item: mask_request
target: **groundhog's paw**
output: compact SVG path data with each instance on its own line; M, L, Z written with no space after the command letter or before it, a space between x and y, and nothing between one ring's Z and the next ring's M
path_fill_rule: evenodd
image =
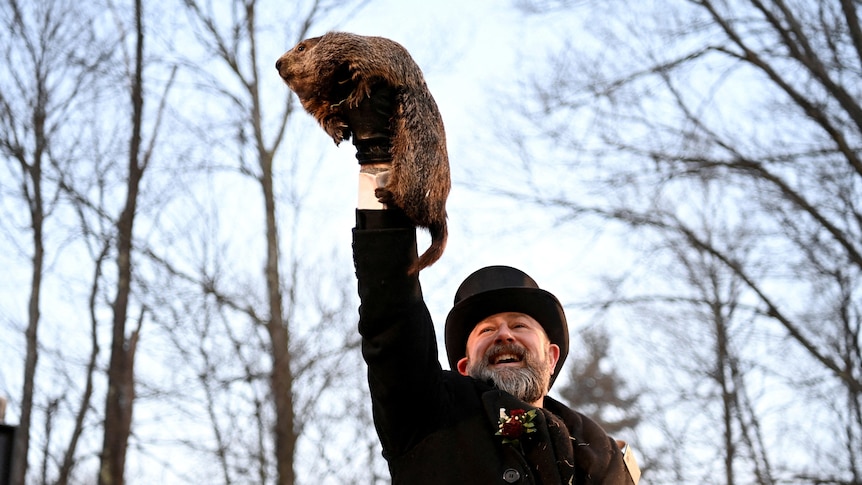
M323 128L330 136L337 145L342 141L350 138L350 132L349 128L345 122L339 118L330 118L321 123Z
M366 99L371 98L372 94L372 89L370 84L362 79L354 78L354 88L347 100L350 107L353 108L358 107L361 102Z
M375 195L380 203L389 205L394 203L394 197L393 193L389 190L383 187L375 188Z

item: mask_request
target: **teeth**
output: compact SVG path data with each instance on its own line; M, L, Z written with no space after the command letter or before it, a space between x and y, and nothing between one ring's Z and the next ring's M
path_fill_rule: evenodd
M518 356L514 354L503 354L498 356L494 359L494 363L497 364L503 362L509 361L513 362L517 362L520 360Z

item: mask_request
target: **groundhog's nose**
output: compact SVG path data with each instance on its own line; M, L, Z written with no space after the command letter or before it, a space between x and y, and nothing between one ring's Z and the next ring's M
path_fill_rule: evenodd
M280 71L280 69L282 64L282 60L281 58L277 60L275 64L276 69Z

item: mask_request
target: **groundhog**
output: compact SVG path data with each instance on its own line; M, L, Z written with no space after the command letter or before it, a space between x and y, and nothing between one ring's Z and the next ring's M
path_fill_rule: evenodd
M445 204L450 188L450 179L444 127L437 106L426 85L422 72L404 47L390 39L339 32L331 32L322 36L303 40L279 58L276 64L279 75L298 96L304 108L314 117L337 144L353 135L360 163L391 161L390 174L385 186L374 191L380 202L397 206L417 225L429 229L432 244L409 270L412 275L437 261L443 253L448 235Z

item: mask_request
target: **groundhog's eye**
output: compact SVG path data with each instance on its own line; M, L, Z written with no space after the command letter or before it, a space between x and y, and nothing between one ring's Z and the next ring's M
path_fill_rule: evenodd
M305 51L306 47L304 45L300 45L296 47L296 51L298 52L302 52Z

